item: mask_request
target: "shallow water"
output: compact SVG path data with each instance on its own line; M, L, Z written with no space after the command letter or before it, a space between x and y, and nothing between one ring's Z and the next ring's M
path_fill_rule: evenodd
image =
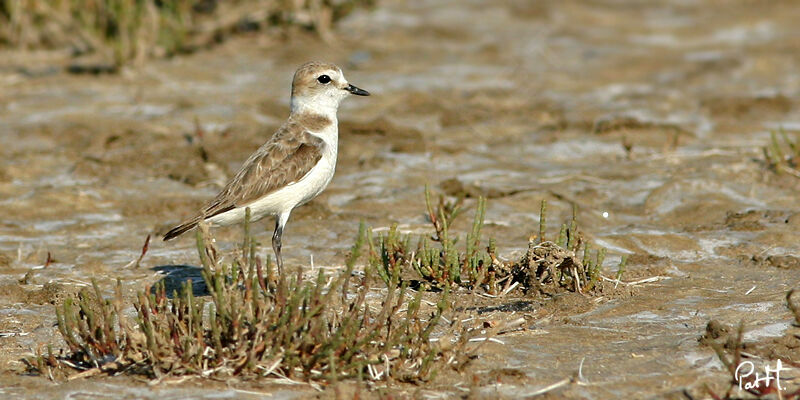
M386 0L374 10L354 13L339 25L337 42L328 44L308 36L293 36L287 43L243 36L204 53L149 63L114 76L88 77L53 74L31 77L20 72L37 61L36 55L13 53L0 58L0 270L0 333L25 334L0 338L2 370L21 370L19 359L37 344L58 340L52 307L25 294L52 280L74 288L94 278L106 289L120 276L133 289L159 278L151 266L196 263L192 240L153 241L142 268L131 268L148 233L160 233L192 213L287 116L290 78L297 65L309 59L325 59L341 64L349 80L373 93L372 97L348 99L340 110L340 156L336 177L324 194L293 214L283 241L287 263L339 267L362 218L376 228L398 223L403 231L424 231L422 191L426 183L441 192L452 191L454 177L468 193L489 195L487 233L496 238L502 255L524 250L528 236L538 231L539 201L547 199L550 230L569 218L574 203L584 235L611 251L605 262L610 276L621 255L629 255L629 281L659 275L667 278L638 288L632 297L602 298L585 307L569 306L551 315L536 314L529 331L508 335L472 368L477 376L508 367L522 371L524 377L482 386L481 395L517 397L574 374L582 360L587 385L571 385L559 390L559 396L600 398L661 397L708 382L725 382L715 355L695 341L711 318L730 323L747 320L752 340L782 335L788 326L783 297L800 279L798 267L767 262L767 256L796 256L800 247L799 179L769 172L760 153L776 126L796 133L800 124L800 45L799 8L789 1L712 3L679 1L637 2L422 1L410 3ZM2 393L32 397L99 396L112 390L131 397L244 396L222 386L147 387L128 378L105 378L57 385L5 373ZM230 249L241 238L238 228L218 230L221 247ZM31 267L43 265L49 251L56 261L36 273L28 286L16 283ZM203 164L196 148L198 128L211 163ZM261 240L267 244L272 223L262 222ZM295 387L264 389L287 397ZM458 389L439 389L440 393L455 395Z

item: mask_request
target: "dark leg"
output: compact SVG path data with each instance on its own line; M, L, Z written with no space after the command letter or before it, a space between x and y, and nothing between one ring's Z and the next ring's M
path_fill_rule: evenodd
M282 269L281 244L281 238L283 230L283 226L282 222L280 218L276 218L276 225L274 233L272 239L272 243L273 249L275 253L278 270L278 274L282 276Z

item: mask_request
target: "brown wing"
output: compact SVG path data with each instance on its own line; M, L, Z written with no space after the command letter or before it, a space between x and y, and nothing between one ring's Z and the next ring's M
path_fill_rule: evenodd
M211 217L250 203L276 190L299 180L313 168L321 158L326 145L323 140L309 133L300 123L290 120L271 139L248 158L235 176L226 186L203 210L202 214L172 229L165 235L164 240L170 240L193 228L201 219Z
M270 193L291 183L298 181L310 171L317 163L321 159L325 144L323 140L307 132L301 125L290 122L275 134L271 140L264 145L247 160L236 175L204 210L203 215L207 218L240 206L246 205Z

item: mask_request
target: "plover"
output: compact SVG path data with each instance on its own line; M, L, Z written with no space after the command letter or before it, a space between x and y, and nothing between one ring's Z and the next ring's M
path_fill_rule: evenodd
M338 136L337 110L341 101L350 94L368 96L369 92L348 83L338 66L329 63L309 62L299 67L293 77L291 97L291 113L286 123L263 145L245 161L242 167L218 195L203 208L199 214L170 230L164 237L165 242L193 228L203 219L212 226L224 226L244 222L247 207L251 209L251 220L255 221L267 216L274 216L276 221L272 242L280 274L282 270L281 237L292 210L319 195L330 182L334 174L337 156Z

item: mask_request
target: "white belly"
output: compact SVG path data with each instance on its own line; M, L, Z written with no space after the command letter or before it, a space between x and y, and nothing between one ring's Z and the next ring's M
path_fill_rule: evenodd
M244 221L246 207L251 208L251 220L255 221L267 216L288 215L294 208L309 201L321 193L330 182L335 172L336 156L336 148L330 151L325 152L319 162L303 178L251 203L207 219L210 224L216 226L222 226L234 224Z

